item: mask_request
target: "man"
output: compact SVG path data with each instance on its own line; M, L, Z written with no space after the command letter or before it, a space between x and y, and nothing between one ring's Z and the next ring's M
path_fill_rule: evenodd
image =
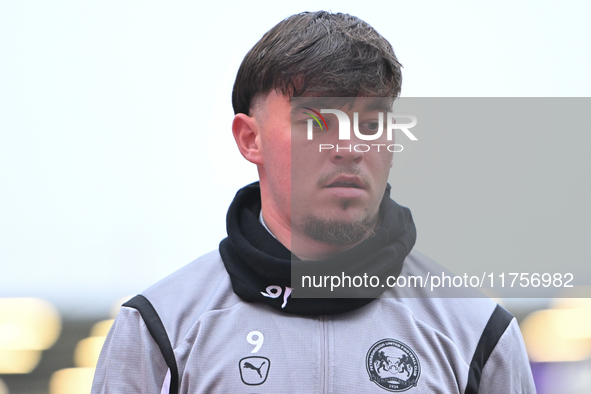
M354 119L352 143L375 137L377 147L388 138L382 131L385 121L378 113L400 93L400 66L390 44L366 23L351 15L319 12L294 15L276 25L249 51L239 70L233 92L234 119L232 130L242 156L257 166L260 181L239 191L229 209L227 220L228 237L222 241L218 250L203 256L124 304L104 345L93 385L93 393L382 393L387 392L432 393L535 393L518 325L511 315L488 299L403 298L395 290L382 294L386 288L368 288L337 298L326 297L326 291L315 298L296 298L300 285L292 280L292 267L372 273L376 278L397 277L426 269L430 260L411 250L417 237L409 210L390 200L387 179L393 155L389 149L319 149L319 144L338 145L337 112ZM322 117L324 103L336 109Z

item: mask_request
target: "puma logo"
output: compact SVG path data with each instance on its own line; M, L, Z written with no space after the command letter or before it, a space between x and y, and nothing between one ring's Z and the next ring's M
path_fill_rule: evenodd
M240 360L238 366L242 382L247 385L252 386L262 385L266 380L271 366L271 362L268 358L259 356L248 356L250 357L245 357ZM251 372L247 370L255 371L256 373ZM262 339L262 334L259 333ZM253 342L249 341L250 343L254 344Z
M262 379L261 369L265 362L262 363L259 368L257 368L252 364L248 362L245 362L244 364L244 368L252 369L253 370L257 371L257 372Z

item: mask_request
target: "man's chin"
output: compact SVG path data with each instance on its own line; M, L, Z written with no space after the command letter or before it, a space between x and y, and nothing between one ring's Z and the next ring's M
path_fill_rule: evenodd
M313 240L329 245L340 246L352 246L357 244L374 234L370 221L366 220L334 220L322 218L314 216L307 216L303 222L303 228L306 235Z

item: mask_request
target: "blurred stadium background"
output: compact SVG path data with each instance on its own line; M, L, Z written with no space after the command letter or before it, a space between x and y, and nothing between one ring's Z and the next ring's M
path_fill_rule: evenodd
M282 4L260 1L230 4L140 1L85 3L54 1L39 3L11 0L0 3L0 308L0 394L63 394L87 392L100 346L120 303L202 254L216 247L225 234L225 211L237 189L256 179L255 169L245 164L233 144L230 129L232 114L229 95L239 62L251 46L280 19L300 11L323 9L346 12L363 18L391 41L404 67L403 97L588 97L591 91L591 54L588 48L590 4L586 1L509 1L483 2L391 1L385 9L382 2L331 1ZM519 319L539 393L588 394L591 386L591 304L588 299L509 299L500 301ZM557 130L557 149L565 149L587 130L569 130L568 137ZM589 179L572 179L573 190L565 190L564 205L570 204L569 196L588 190ZM416 246L437 261L439 253L426 244ZM405 203L419 214L429 206L412 204L410 194ZM421 227L422 240L428 239L428 229ZM589 208L580 212L581 218L589 218ZM543 245L560 249L566 245Z

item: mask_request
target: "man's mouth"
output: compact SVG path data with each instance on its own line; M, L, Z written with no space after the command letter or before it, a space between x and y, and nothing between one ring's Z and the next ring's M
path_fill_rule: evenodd
M342 173L329 179L324 184L323 188L330 195L339 199L344 199L349 200L358 199L364 196L369 190L369 181L362 176L352 174Z
M353 175L343 175L343 174L334 178L327 183L324 187L331 188L346 188L365 189L366 187L365 183L360 177Z
M352 188L356 188L361 189L363 188L354 183L350 182L335 182L326 186L327 187L337 187Z

